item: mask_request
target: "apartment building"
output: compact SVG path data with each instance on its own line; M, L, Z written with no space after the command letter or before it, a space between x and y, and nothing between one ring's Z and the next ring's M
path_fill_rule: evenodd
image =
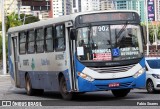
M114 9L114 5L113 1L107 0L100 0L100 10L114 10L115 8Z
M141 21L145 21L145 15L146 17L145 12L145 7L144 3L145 5L145 0L110 0L114 2L114 6L116 10L135 10L139 13L141 17Z
M72 13L80 12L91 11L100 10L100 0L72 0L73 5L72 8Z

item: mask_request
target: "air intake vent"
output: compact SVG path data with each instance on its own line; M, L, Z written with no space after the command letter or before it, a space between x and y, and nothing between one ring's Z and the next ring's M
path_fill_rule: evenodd
M132 67L136 65L134 64L125 66L109 67L100 67L102 68L89 67L91 69L99 73L114 73L125 72L132 68Z

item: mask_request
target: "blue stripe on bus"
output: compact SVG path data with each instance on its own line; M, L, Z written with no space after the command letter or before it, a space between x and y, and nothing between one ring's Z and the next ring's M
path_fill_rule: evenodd
M10 57L8 58L9 64L8 68L9 66L9 72L12 78L14 79L14 73L13 68L13 64Z
M145 67L145 58L142 58L142 60L138 63L143 67Z
M71 90L70 81L68 69L64 71L64 75L66 80L67 86L67 91L70 91Z
M28 71L28 75L29 74L32 85L32 88L37 89L42 89L50 91L59 91L59 84L58 75L60 71L32 71ZM20 79L20 86L21 88L25 88L25 77L26 71L19 71L18 75ZM66 71L61 71L64 75L67 83L67 90L70 91L71 87L70 89L70 84L68 70L64 70Z
M12 78L14 79L14 73L13 69L13 65L10 55L11 57L11 34L8 34L8 60L9 64L8 62L9 66L8 65L9 69L9 72Z
M78 82L79 92L93 91L108 90L118 89L127 88L143 88L145 87L145 83L146 73L143 73L142 75L137 78L130 77L126 78L119 79L107 80L108 79L104 80L95 80L92 82L86 80L78 76ZM120 87L116 88L109 88L108 85L109 84L111 83L120 83ZM143 67L145 67L145 62L144 58L138 63Z
M82 63L80 63L76 56L74 56L76 69L77 72L82 72L85 67Z

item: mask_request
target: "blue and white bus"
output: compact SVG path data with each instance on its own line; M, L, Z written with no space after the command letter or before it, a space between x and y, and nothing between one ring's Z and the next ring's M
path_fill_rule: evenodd
M77 93L82 93L96 91L104 91L111 90L114 96L119 97L125 97L129 93L131 89L145 87L145 80L146 76L145 69L145 61L143 51L143 37L142 30L140 24L140 18L137 12L133 11L124 11L101 11L78 13L61 17L38 22L30 24L20 26L9 29L8 34L8 44L9 66L9 70L12 80L16 87L21 88L25 88L28 95L33 95L36 93L42 93L45 91L59 91L64 99L70 100Z

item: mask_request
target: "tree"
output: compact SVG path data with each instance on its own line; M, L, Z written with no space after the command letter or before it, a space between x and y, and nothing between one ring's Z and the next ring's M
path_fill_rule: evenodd
M7 32L9 28L12 27L18 26L22 25L22 23L18 18L18 14L12 13L6 17L7 21L6 22L6 30Z
M9 28L19 26L23 24L22 21L24 17L24 14L21 14L20 17L22 20L19 20L18 15L19 14L11 13L10 15L6 16L6 30L7 32ZM31 23L39 21L40 20L36 17L31 15L26 15L25 18L25 24ZM2 58L2 37L0 34L0 61ZM7 41L8 41L6 38L6 55L8 53L7 50L8 52L7 48L8 49L7 45L8 47ZM2 22L0 22L0 31L2 31Z
M0 22L0 31L2 31L2 22Z
M155 39L154 38L155 33L154 32L156 28L158 30L156 30L157 34L157 39L159 39L160 41L160 24L157 25L157 28L156 25L152 25L150 22L148 26L149 30L149 40L152 44ZM142 23L141 22L141 26L145 26L146 28L146 24ZM145 27L144 31L146 31L147 31ZM147 32L145 32L145 33L146 33ZM145 35L146 37L146 34Z
M152 25L150 23L149 25L149 40L152 44L154 40L153 37L154 39L154 30Z
M24 23L25 24L27 24L39 21L39 18L32 15L29 15L21 14L20 17L22 20L22 22L25 21ZM25 20L24 19L25 17Z

